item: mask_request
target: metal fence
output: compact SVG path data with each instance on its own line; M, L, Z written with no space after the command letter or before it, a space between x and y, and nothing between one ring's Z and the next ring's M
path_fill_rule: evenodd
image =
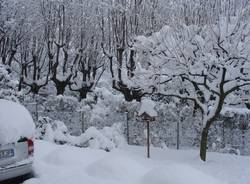
M79 135L91 126L95 126L98 128L102 128L105 126L110 126L116 122L122 122L124 129L124 134L129 144L139 145L143 145L145 140L144 129L146 128L144 123L137 120L133 118L129 118L128 113L121 113L116 116L120 117L114 121L109 121L104 124L92 124L87 121L85 117L87 115L83 112L65 110L57 111L59 110L44 111L44 104L36 102L28 102L24 104L31 113L35 121L38 121L38 117L48 117L54 120L59 120L64 122L68 128L70 132L74 135ZM197 127L192 124L187 124L183 122L170 122L162 121L160 122L155 122L150 124L151 143L155 146L165 146L178 149L180 148L198 146L199 144L200 133L197 131ZM242 155L250 155L250 129L240 131L237 129L225 127L223 123L223 126L215 126L210 136L210 143L217 142L216 137L221 137L222 139L220 143L225 146L230 144L232 148L239 149Z

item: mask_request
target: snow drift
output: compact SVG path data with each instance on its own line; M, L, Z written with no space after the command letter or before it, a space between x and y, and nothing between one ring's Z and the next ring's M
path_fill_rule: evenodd
M104 178L108 180L113 180L124 181L128 180L128 176L131 181L131 179L135 180L140 178L147 169L145 166L144 162L142 162L140 158L135 157L121 153L118 154L114 153L111 155L105 156L105 158L102 158L88 165L86 169L86 173L90 176L101 179Z
M184 164L173 164L166 167L158 167L151 170L145 174L142 178L141 183L144 184L168 184L166 183L173 184L200 184L198 183L207 184L224 184L212 177L194 168Z
M199 160L198 154L198 150L179 150L152 148L152 156L150 160L145 157L145 148L140 146L126 146L126 149L117 149L109 153L102 150L91 149L89 148L84 149L68 145L58 145L45 141L40 141L36 140L35 143L36 148L34 156L34 167L37 177L23 182L26 184L79 184L83 183L90 184L249 184L250 178L250 169L249 165L250 161L250 157L244 156L238 156L225 154L209 153L209 159L205 164Z

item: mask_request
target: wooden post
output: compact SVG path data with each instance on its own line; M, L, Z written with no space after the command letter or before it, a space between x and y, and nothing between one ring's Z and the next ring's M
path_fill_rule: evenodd
M144 128L143 132L144 130L144 135L146 139L147 140L143 140L146 142L147 152L146 150L147 154L147 158L150 158L150 122L156 121L156 116L152 117L148 114L145 112L143 113L139 116L143 123L146 123L146 133Z
M225 143L225 120L223 120L222 131L222 145L224 148L226 144Z
M149 127L149 120L146 120L147 126L147 158L150 158L150 140L149 135L150 137L150 133L149 130L150 132Z

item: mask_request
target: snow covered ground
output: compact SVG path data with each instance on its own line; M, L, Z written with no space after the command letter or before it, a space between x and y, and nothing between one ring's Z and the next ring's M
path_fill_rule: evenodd
M175 150L152 148L152 158L148 160L145 156L145 148L136 146L127 146L122 149L115 149L110 152L106 152L101 150L86 148L79 148L66 145L58 145L43 141L35 141L35 158L34 167L37 177L27 181L23 184L78 184L82 183L91 184L202 184L250 184L250 157L245 157L213 153L208 153L208 160L205 164L199 160L198 151L183 150L177 151Z

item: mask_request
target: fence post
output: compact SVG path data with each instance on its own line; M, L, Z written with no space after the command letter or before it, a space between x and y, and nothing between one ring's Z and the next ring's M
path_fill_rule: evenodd
M126 129L127 127L127 133L126 131L127 135L127 142L129 145L129 127L128 116L128 112L126 112L126 127L127 125Z
M226 144L225 141L225 120L223 120L222 129L222 147L224 148Z
M177 124L177 150L179 150L180 138L179 131L179 126L180 128L179 124L180 126L180 121L178 119Z
M84 113L85 112L81 111L81 126L82 132L83 134L85 130L84 129Z
M35 104L36 118L37 123L39 118L38 109L38 103L37 96L35 96Z
M150 158L150 131L149 120L146 121L147 129L147 158Z

